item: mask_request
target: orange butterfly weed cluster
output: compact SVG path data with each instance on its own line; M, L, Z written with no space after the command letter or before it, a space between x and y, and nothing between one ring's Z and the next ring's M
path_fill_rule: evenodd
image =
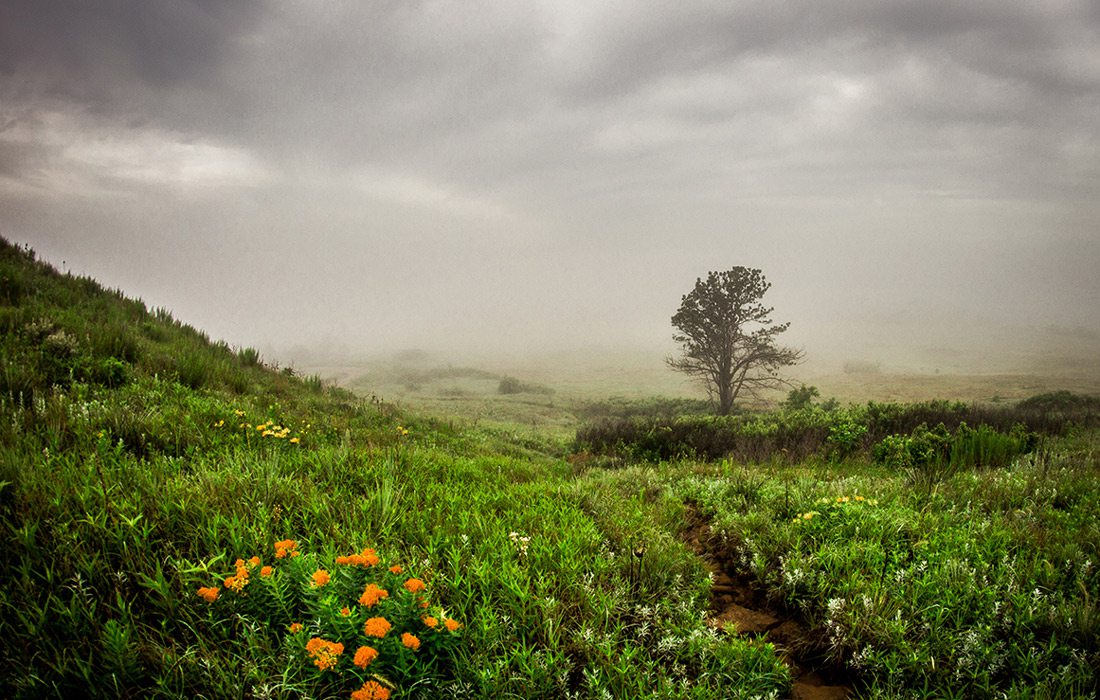
M330 670L336 666L339 657L343 652L345 646L341 643L336 643L318 637L314 637L309 640L306 645L306 650L309 656L313 659L313 663L322 671Z
M376 550L369 548L365 548L361 553L344 556L338 556L335 562L339 565L344 565L370 567L376 566L380 562L380 558L376 555Z
M390 691L375 681L371 680L365 683L359 690L353 691L351 696L352 700L388 700L390 696Z
M374 617L367 620L364 625L364 634L372 637L383 638L389 632L392 627L391 623L383 617Z
M296 541L289 539L275 542L275 557L279 559L299 556L300 553L297 548L298 546Z
M375 648L367 646L360 646L355 653L353 661L354 665L364 669L380 654Z
M451 648L454 633L463 626L430 603L426 581L408 575L400 564L384 564L375 549L365 548L358 553L335 557L336 567L326 568L316 555L303 556L296 540L286 539L274 543L275 565L263 565L259 556L234 561L234 574L224 579L223 586L199 586L196 594L214 609L251 617L285 628L289 645L299 650L302 672L323 675L341 684L347 679L352 699L387 698L404 683L415 683L421 673L432 673L435 657ZM300 621L287 624L287 616L310 621L308 631ZM351 602L357 596L358 606Z
M369 583L365 588L358 600L359 604L369 608L375 606L379 601L389 597L389 592L373 583Z
M258 557L254 557L247 562L242 559L237 559L234 565L236 570L235 576L227 577L223 582L225 588L240 593L248 583L249 579L249 569L255 567L260 561ZM253 560L256 562L254 565Z

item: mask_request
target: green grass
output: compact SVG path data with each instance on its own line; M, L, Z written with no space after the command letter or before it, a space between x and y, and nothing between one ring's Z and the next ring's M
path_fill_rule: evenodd
M1100 511L1096 430L1077 430L992 466L982 455L1000 445L993 436L967 438L971 459L926 488L915 488L903 470L872 462L867 447L751 463L690 459L641 464L570 454L573 432L584 416L559 393L497 394L502 375L461 369L418 377L449 384L460 418L359 398L320 380L266 367L258 352L217 343L168 314L35 262L30 252L2 243L0 252L0 526L5 555L0 561L0 693L2 697L347 698L367 681L382 683L397 698L783 698L792 678L772 643L715 632L706 622L711 578L702 561L679 540L691 511L711 520L713 550L816 632L813 653L852 672L861 697L1091 698L1097 690ZM451 637L434 637L401 587L410 575L426 582L427 615L460 623ZM690 401L606 401L596 413L629 416L692 411ZM305 645L311 637L345 645L332 670L320 670ZM394 621L392 636L374 642L365 635L363 620L377 612ZM374 547L382 560L376 568L350 568L335 558ZM368 581L387 587L390 597L369 610L354 599ZM381 654L366 670L352 664L354 650L375 642ZM302 556L275 559L277 541L295 539ZM398 632L415 633L422 644L416 652L399 642ZM472 414L468 406L506 407L494 418ZM224 583L249 572L239 594ZM198 594L207 586L220 591L212 604ZM316 586L318 568L331 573L331 581ZM536 416L525 425L514 411Z

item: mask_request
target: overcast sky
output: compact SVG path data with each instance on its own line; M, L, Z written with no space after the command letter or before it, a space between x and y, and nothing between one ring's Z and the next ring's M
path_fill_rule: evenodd
M805 350L887 336L944 344L961 331L998 326L1100 330L1100 4L1093 0L709 2L463 2L262 0L5 0L0 6L0 236L29 245L58 266L97 278L238 346L340 345L364 351L421 346L533 351L549 345L668 343L671 316L697 276L738 265L761 268L773 286L766 299Z

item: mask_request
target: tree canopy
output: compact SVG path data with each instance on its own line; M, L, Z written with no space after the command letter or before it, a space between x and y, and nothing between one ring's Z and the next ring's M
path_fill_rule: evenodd
M697 279L695 286L682 300L679 309L671 320L676 330L672 338L681 345L681 357L667 359L669 366L701 381L717 404L718 414L729 414L735 402L744 392L755 397L763 390L778 387L786 383L778 374L779 369L801 362L803 351L777 345L777 337L788 329L789 323L774 323L770 318L773 308L762 305L761 300L770 287L761 270L739 266L724 272L709 272L706 279Z

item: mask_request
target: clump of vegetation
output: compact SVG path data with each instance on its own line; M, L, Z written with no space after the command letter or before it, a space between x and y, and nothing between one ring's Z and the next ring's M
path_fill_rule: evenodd
M873 449L874 462L905 474L913 484L927 490L946 477L963 468L979 466L986 467L1004 467L1017 457L1032 451L1036 445L1038 436L1028 432L1018 425L1008 433L1003 433L984 425L974 429L962 422L953 434L942 423L930 429L924 423L917 427L908 436L896 435L886 437Z
M1064 390L1035 395L1018 403L1017 408L1023 411L1042 414L1054 414L1071 419L1079 423L1093 425L1100 419L1100 397L1084 395Z
M823 404L748 413L725 417L691 416L597 420L577 429L575 450L636 460L657 461L688 457L710 460L728 458L744 462L799 461L814 457L843 459L859 453L869 455L876 445L892 435L908 434L923 425L943 425L945 430L966 432L968 425L980 430L976 454L997 458L990 442L994 433L1008 435L1018 431L1049 435L1062 435L1072 423L1065 415L1039 413L1011 407L991 407L944 401L933 401L913 404L871 403L843 408ZM1027 440L1026 450L1034 448L1034 440Z
M499 381L497 393L506 395L527 393L528 394L536 394L549 395L554 393L553 389L542 385L532 383L524 382L514 377L508 376L503 376Z
M709 402L701 399L658 397L636 398L617 397L599 401L589 401L582 404L577 408L577 415L590 422L613 420L640 419L661 419L668 420L687 415L707 415L711 413L711 406Z

